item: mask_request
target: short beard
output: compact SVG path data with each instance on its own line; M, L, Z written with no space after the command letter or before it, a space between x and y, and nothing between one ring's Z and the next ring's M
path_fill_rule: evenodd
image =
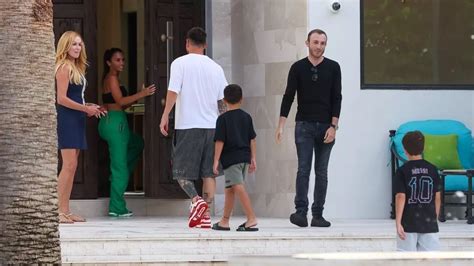
M323 58L324 53L324 49L323 51L319 57L315 55L317 54L315 53L310 50L309 49L309 54L311 58L318 60L318 63L320 59Z

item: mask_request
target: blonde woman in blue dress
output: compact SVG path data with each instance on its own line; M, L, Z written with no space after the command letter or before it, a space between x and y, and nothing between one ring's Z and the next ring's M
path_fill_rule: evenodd
M86 115L90 117L94 116L98 117L104 114L98 105L92 104L86 104L84 100L84 92L86 85L85 75L87 64L87 58L84 44L80 35L73 31L68 31L63 33L58 42L56 53L56 60L55 73L57 92L57 124L58 146L62 160L62 166L58 178L58 198L59 222L64 223L85 222L84 218L78 215L71 213L69 205L69 200L71 193L75 174L77 167L80 150L88 149L85 134Z

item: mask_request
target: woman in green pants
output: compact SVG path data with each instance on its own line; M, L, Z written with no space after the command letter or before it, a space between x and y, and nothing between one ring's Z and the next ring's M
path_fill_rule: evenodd
M125 87L120 86L119 75L123 70L124 66L124 58L122 50L118 48L112 48L105 51L104 56L103 92L102 97L104 105L108 112L107 116L101 119L99 123L99 135L108 143L110 158L110 169L111 173L110 178L111 188L110 193L109 216L118 217L127 217L134 214L127 209L124 197L124 193L128 185L129 177L135 167L143 148L143 139L139 136L129 130L126 113L123 110L138 100L155 93L155 86L142 87L142 90L135 94L129 96Z

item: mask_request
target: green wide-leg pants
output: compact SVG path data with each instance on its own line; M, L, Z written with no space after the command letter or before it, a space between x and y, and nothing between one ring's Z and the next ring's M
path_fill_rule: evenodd
M100 119L99 126L99 134L108 144L110 160L110 170L111 174L109 178L111 184L110 193L109 211L119 215L130 212L126 207L126 203L124 198L124 194L127 188L130 174L133 172L144 147L144 141L140 136L130 131L127 120L126 113L122 111L108 111L108 115Z

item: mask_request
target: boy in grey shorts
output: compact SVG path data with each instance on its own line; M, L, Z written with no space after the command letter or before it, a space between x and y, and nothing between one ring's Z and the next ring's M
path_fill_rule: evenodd
M395 182L397 245L397 251L435 251L440 249L437 219L439 214L440 206L439 177L437 168L433 165L422 158L422 153L424 149L424 136L419 130L406 133L402 140L402 144L409 161L397 170Z
M247 217L247 221L241 224L236 231L258 231L256 217L251 205L250 199L246 191L243 183L248 173L256 171L256 134L253 125L251 116L247 113L240 109L242 101L242 89L237 84L230 84L224 90L224 101L227 106L227 111L217 119L214 141L215 141L215 146L213 170L217 176L218 172L219 160L224 170L225 180L225 203L223 216L219 222L213 224L212 229L217 230L230 231L229 221L234 205L234 196L237 195Z

